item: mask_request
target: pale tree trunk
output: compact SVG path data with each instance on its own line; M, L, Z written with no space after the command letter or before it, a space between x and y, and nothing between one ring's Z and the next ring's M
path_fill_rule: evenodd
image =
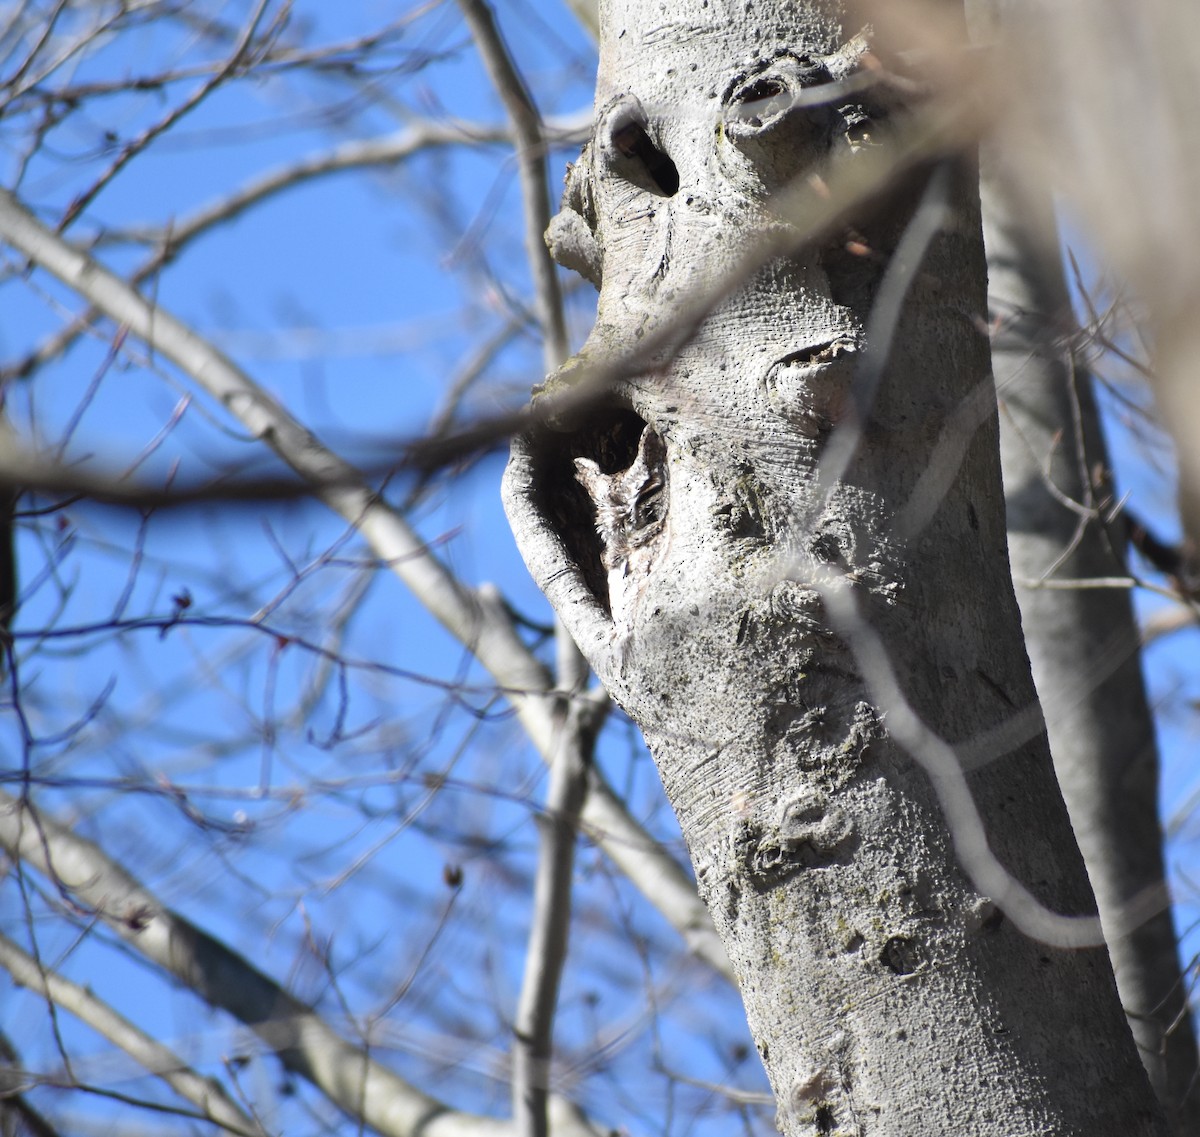
M551 229L558 257L601 283L597 325L580 355L545 388L543 406L564 395L576 400L515 447L504 490L513 527L532 572L613 696L643 729L688 844L700 889L728 951L787 1134L1148 1134L1166 1132L1121 1013L1108 963L1092 919L1093 902L1052 771L1009 580L985 322L986 302L977 195L969 162L941 157L911 164L903 183L813 244L798 241L802 218L829 217L826 199L858 169L879 170L880 140L905 131L893 84L863 85L877 63L831 5L682 0L662 6L618 0L603 5L595 136L569 178L564 211ZM579 394L642 344L661 349L587 405ZM701 324L679 319L696 296L716 301ZM774 257L759 256L764 231L778 240ZM767 202L786 187L787 216Z
M1197 1053L1167 893L1157 801L1159 776L1156 739L1139 665L1139 636L1127 589L1089 587L1089 583L1126 578L1122 523L1105 524L1114 505L1109 461L1089 377L1073 370L1071 343L1074 329L1049 191L1040 196L1023 189L998 150L986 152L982 182L984 227L989 269L989 300L994 328L993 365L1001 408L1001 444L1011 560L1033 673L1046 718L1056 770L1096 895L1123 1006L1154 1088L1180 1133L1200 1133L1200 1093L1196 1093ZM1130 906L1157 897L1154 915L1132 928L1123 916Z

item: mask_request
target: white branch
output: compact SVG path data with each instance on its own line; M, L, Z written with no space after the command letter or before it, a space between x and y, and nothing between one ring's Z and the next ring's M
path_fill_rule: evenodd
M392 167L427 149L459 145L511 142L513 132L508 126L472 123L460 120L432 121L419 121L397 132L378 138L351 141L309 155L261 174L237 190L202 207L166 227L139 227L106 237L105 244L115 238L162 244L173 250L211 227L234 219L250 208L278 193L325 175L360 169ZM580 141L590 128L591 110L548 123L548 134L558 143Z
M323 176L358 169L391 167L428 148L510 141L512 133L508 127L455 120L423 120L410 124L408 128L380 138L356 140L317 152L259 175L237 190L215 200L164 226L143 226L104 232L95 243L95 247L133 242L158 245L157 251L128 275L132 285L141 284L177 257L183 248L210 229L232 221L270 197ZM101 313L92 307L38 345L33 351L7 369L0 377L24 377L48 360L59 357ZM547 123L547 133L556 143L581 142L590 130L591 108Z
M569 939L574 858L580 811L584 803L595 737L607 708L607 698L601 705L573 703L563 717L560 751L551 762L544 817L539 818L539 858L535 881L533 909L521 991L514 1026L512 1093L514 1126L519 1137L547 1137L547 1113L553 1045L553 1024Z
M592 709L576 703L563 715L558 753L552 758L545 817L541 821L533 916L514 1031L512 1091L514 1122L521 1137L546 1137L549 1076L553 1051L553 1026L562 971L568 949L574 855L579 816L585 800L597 721ZM507 111L516 141L524 211L526 244L543 338L543 368L548 374L562 366L569 349L558 274L545 239L551 220L546 164L547 146L541 117L484 0L458 0L494 86ZM556 626L558 682L567 693L577 691L587 681L587 663L560 621Z

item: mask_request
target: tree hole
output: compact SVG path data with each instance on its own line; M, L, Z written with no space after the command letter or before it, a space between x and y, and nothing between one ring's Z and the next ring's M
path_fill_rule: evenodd
M576 458L588 458L605 474L616 474L629 468L637 461L639 442L647 422L631 410L611 407L595 409L584 427L568 432L547 432L540 438L538 478L542 507L553 524L593 595L607 608L609 603L607 577L603 562L604 546L598 529L596 508L577 476ZM637 503L643 512L653 511L657 504L648 498Z
M880 962L895 974L900 975L912 974L918 969L920 962L917 945L912 939L902 936L894 936L886 942L879 956Z
M679 190L680 180L677 168L668 155L656 146L641 122L634 118L629 118L617 123L612 130L611 139L614 148L624 159L637 164L635 171L624 171L631 180L662 196L671 197ZM637 169L644 173L645 179L632 176ZM646 179L651 184L645 185Z

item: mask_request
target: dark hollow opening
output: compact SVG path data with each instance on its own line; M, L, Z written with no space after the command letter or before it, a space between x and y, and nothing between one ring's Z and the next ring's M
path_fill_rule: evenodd
M665 196L672 196L679 190L680 180L676 166L668 156L654 144L642 124L632 118L617 126L612 133L612 142L617 151L627 159L639 163L659 193Z
M583 427L567 432L546 432L540 437L538 479L543 507L559 533L564 545L578 566L589 588L601 603L608 607L608 589L606 572L602 563L602 543L597 531L595 507L578 479L574 459L580 457L594 460L604 474L613 474L627 469L637 460L639 441L647 422L627 407L594 408Z

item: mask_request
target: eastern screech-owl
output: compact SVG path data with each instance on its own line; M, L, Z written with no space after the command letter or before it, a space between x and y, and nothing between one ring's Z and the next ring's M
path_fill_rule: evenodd
M625 623L644 582L667 516L666 448L662 438L648 425L641 434L636 459L627 469L606 475L595 462L586 458L575 458L577 477L586 490L596 509L595 524L603 546L602 561L607 572L609 608L615 624Z

